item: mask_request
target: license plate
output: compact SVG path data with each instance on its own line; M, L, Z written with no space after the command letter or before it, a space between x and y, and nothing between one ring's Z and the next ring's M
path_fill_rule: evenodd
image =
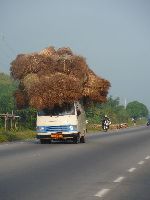
M60 133L54 133L56 134L51 134L51 138L59 139L64 137L63 136L61 133Z

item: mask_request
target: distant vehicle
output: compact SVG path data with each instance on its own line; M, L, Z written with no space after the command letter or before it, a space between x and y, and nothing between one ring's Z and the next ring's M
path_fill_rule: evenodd
M146 125L149 126L150 126L150 120L149 118Z
M111 123L109 120L106 120L104 121L102 126L103 130L107 132Z
M86 125L86 123L85 112L82 103L78 101L70 104L64 104L64 106L60 107L61 106L56 106L52 109L46 109L42 110L37 113L37 139L40 139L41 144L48 143L50 143L55 140L59 141L72 140L73 143L85 143Z
M107 132L111 123L110 119L106 116L108 115L105 115L103 120L102 121L102 126L103 130Z

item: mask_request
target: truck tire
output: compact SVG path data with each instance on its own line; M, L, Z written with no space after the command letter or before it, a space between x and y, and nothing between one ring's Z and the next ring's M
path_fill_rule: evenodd
M45 144L45 140L44 139L40 139L40 143L43 144Z
M40 139L40 143L43 144L51 144L51 139Z
M74 144L78 144L80 142L80 138L78 134L77 136L74 136L73 141Z
M48 139L48 143L51 144L52 143L51 139Z
M85 143L85 137L83 136L81 136L80 141L80 143Z

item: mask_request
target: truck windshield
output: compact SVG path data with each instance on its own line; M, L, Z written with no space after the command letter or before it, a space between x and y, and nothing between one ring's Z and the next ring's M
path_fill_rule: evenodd
M60 107L61 106L56 106L52 109L44 109L38 112L38 116L54 116L69 115L74 115L75 113L75 109L74 104L65 104L64 106Z

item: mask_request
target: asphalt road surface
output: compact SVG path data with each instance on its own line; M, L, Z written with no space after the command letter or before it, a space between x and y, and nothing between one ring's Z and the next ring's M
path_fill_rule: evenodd
M48 144L40 144L37 140L33 141L19 142L0 144L0 200L96 200L100 199L107 200L150 200L150 127L136 127L138 128L127 129L105 133L100 132L92 134L88 134L85 144L60 143Z

